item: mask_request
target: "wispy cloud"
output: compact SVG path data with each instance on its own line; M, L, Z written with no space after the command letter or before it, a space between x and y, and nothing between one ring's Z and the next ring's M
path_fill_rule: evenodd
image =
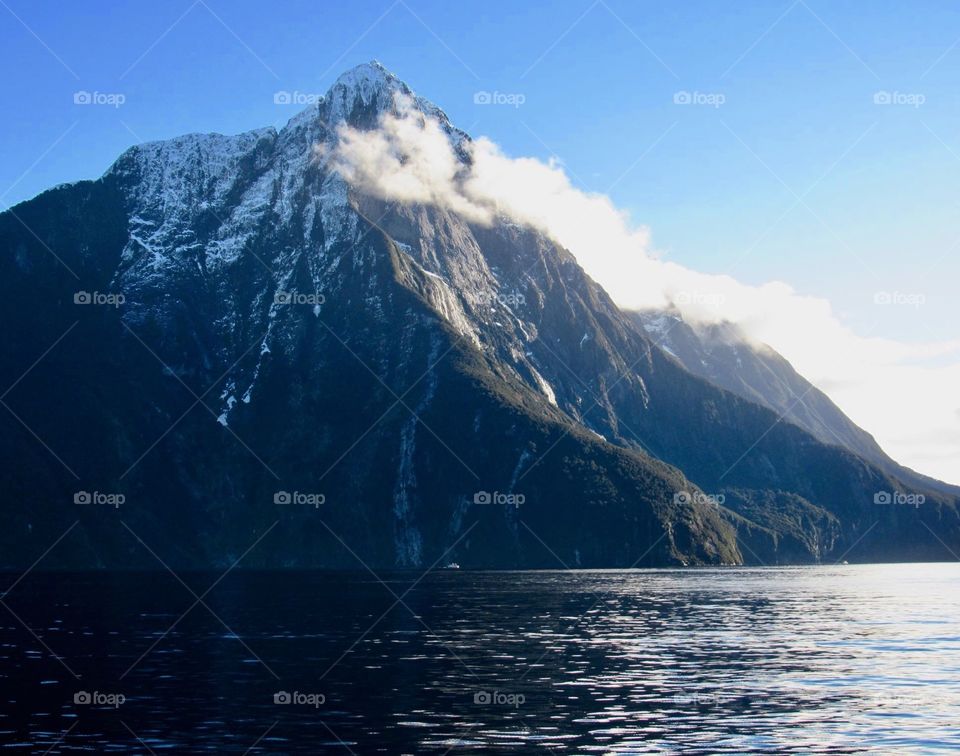
M960 400L955 389L960 383L960 341L910 343L856 333L844 324L828 300L798 293L789 284L775 280L758 286L744 284L729 276L700 273L660 257L652 246L650 229L634 222L605 195L578 190L557 162L507 156L495 143L485 138L459 144L468 160L462 160L441 123L419 111L410 99L399 96L394 113L383 114L378 129L365 131L342 125L327 159L360 190L385 199L445 207L474 223L487 224L502 216L540 229L566 248L621 307L636 310L677 306L687 319L702 322L734 321L755 341L771 345L825 392L856 422L874 434L883 447L901 462L944 479L960 482Z

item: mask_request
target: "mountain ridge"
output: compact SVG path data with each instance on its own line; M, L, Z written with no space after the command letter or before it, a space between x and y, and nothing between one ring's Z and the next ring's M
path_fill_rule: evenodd
M734 323L699 324L685 322L679 310L674 309L633 312L631 316L652 335L663 335L661 347L677 359L687 370L749 400L768 406L790 422L808 431L824 443L842 446L914 486L933 489L952 496L960 495L960 487L917 472L893 460L880 446L872 435L852 422L827 395L798 373L789 361L769 346L756 344Z
M696 377L670 357L583 272L572 255L539 232L511 223L473 224L444 208L391 202L359 192L317 157L316 145L334 143L340 122L371 130L394 105L391 88L413 98L424 117L441 118L455 145L467 138L436 108L378 66L340 77L325 97L290 120L286 127L133 147L98 180L59 187L15 208L43 235L32 239L11 213L0 214L5 317L19 331L5 354L7 384L75 319L89 351L73 347L73 334L12 395L30 428L83 463L100 489L126 492L131 527L157 537L171 561L192 566L227 563L274 521L285 545L254 559L254 566L356 566L355 556L377 566L423 567L447 557L471 567L609 566L826 560L857 546L861 558L932 558L943 553L927 531L935 529L948 545L960 539L956 500L934 491L923 509L874 506L876 491L899 491L903 484L852 453L827 447L798 427L781 425L774 412ZM72 487L41 446L23 447L9 438L3 451L19 463L4 473L3 489L37 503L4 509L5 560L15 567L73 515L62 510ZM143 565L143 557L105 511L81 511L84 544L64 554L65 564ZM68 263L88 289L124 294L123 308L78 308L69 300L78 287L43 246ZM272 504L277 492L318 490L329 504L312 511ZM525 496L523 506L491 506L472 499L491 490ZM77 442L64 428L87 427L90 435ZM52 304L31 321L31 300ZM56 368L73 379L58 387Z

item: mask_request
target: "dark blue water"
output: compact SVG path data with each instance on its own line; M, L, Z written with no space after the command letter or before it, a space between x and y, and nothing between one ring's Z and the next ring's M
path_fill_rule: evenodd
M200 602L170 574L31 574L11 590L0 607L0 740L6 753L440 753L944 753L960 751L960 564L756 569L483 573L451 571L418 574L383 574L384 585L369 573L230 573ZM187 574L181 578L201 597L218 574Z

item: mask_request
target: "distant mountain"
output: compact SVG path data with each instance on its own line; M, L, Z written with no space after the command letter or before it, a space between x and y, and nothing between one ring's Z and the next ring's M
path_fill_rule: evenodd
M824 443L842 446L876 465L906 484L922 490L931 489L952 496L960 496L960 488L918 473L897 463L885 453L873 437L854 423L821 391L799 374L785 358L768 346L756 344L734 323L703 324L686 322L678 311L671 309L664 311L647 311L630 313L635 319L666 352L678 359L686 369L722 388L774 410L786 420L806 430Z
M131 148L99 179L53 189L0 215L0 311L7 326L0 377L5 388L0 553L3 567L26 567L72 524L78 524L43 561L43 566L156 567L134 532L173 566L228 565L241 556L246 567L421 567L453 560L466 567L584 567L781 561L939 559L960 546L957 496L931 485L916 490L884 466L779 418L770 402L720 388L663 351L638 319L621 311L565 250L540 233L506 218L482 226L441 207L386 202L359 191L319 157L337 141L336 124L372 129L403 92L426 117L436 118L464 161L469 137L376 62L348 71L322 99L277 131L268 128L235 136L193 135ZM875 504L887 493L923 493L923 506ZM73 503L95 493L125 497L119 507Z

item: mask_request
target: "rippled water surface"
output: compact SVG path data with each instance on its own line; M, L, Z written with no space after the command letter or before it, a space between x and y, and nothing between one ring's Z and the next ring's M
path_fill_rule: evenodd
M960 749L960 564L703 570L540 572L434 572L418 580L417 574L338 573L247 573L182 575L185 586L170 574L31 574L6 594L0 607L0 742L9 753L516 753L945 753ZM292 703L273 701L283 691Z

